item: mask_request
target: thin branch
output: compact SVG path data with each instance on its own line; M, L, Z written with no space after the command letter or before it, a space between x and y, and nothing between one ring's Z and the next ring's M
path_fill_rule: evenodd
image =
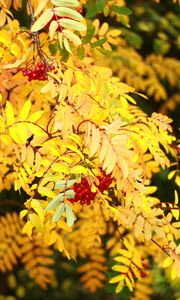
M38 30L37 32L32 32L32 38L34 43L35 43L37 50L39 56L45 65L46 66L46 70L49 71L50 71L50 68L48 63L41 48L39 36ZM32 5L31 0L28 0L28 4L31 16L31 27L35 22L36 20L34 16L34 13Z

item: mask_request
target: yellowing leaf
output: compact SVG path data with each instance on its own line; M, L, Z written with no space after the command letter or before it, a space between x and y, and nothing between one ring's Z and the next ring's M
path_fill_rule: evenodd
M46 9L35 22L32 26L31 29L32 32L35 32L40 30L46 26L51 20L53 17L53 11L51 9L47 9L47 11Z
M74 166L71 170L71 173L74 174L84 174L86 177L87 173L87 168L84 167L80 165L76 165L78 166Z
M72 52L70 48L69 42L68 42L67 38L64 37L63 41L65 49L70 53L72 54Z
M63 18L59 20L59 23L62 27L75 30L80 31L84 31L86 30L86 26L83 24L74 20L70 19L67 19Z
M40 187L39 186L38 191L42 196L46 196L50 198L54 198L56 195L52 190L46 187Z
M51 3L57 6L61 5L61 6L65 7L63 6L67 7L65 6L72 7L78 7L79 5L79 1L75 0L51 0Z
M76 148L75 146L71 145L66 145L66 149L67 148L71 150L75 153L79 155L77 156L80 156L82 160L84 160L84 156L81 151Z
M34 16L37 17L42 11L45 7L48 1L49 0L41 0L38 5L34 13Z
M34 198L31 202L31 206L38 215L42 223L43 223L44 219L44 212L42 207L39 201L35 199Z
M50 40L52 40L54 37L55 33L59 26L57 21L53 20L50 24L49 29Z
M81 39L75 34L72 32L68 30L63 29L65 30L61 31L63 32L64 36L76 45L81 45L82 43Z
M64 211L65 207L64 203L60 204L55 213L53 216L52 221L57 222L61 217Z
M66 214L67 224L70 228L74 223L75 217L73 212L71 208L68 204L65 204L66 210Z
M78 21L81 21L83 18L81 14L73 9L72 9L68 7L59 6L59 7L54 8L54 10L56 14L57 15L61 17L68 17L74 19Z

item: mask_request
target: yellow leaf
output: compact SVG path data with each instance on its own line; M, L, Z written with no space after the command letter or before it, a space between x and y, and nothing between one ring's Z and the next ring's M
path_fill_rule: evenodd
M42 11L45 7L48 1L49 0L41 0L38 5L34 13L34 16L37 17Z
M176 174L176 170L171 171L168 175L168 180L171 180L174 176Z
M67 148L71 150L80 156L83 161L84 161L84 157L83 153L74 146L72 145L66 145L66 149Z
M113 270L121 273L127 273L128 271L128 267L126 266L120 265L116 265L112 267Z
M31 206L38 215L40 219L40 220L43 224L44 220L44 212L42 207L39 201L35 199L34 198L31 202Z
M3 133L5 130L5 124L2 116L0 114L0 133ZM1 102L1 98L0 100ZM1 94L0 93L0 95L1 95Z
M15 122L14 113L12 105L8 100L6 103L5 112L7 125L10 125L14 123Z
M11 55L12 53L15 57L20 59L22 56L22 52L20 48L16 43L12 43L11 46L11 50L10 48Z
M53 17L53 10L51 9L47 9L47 11L46 9L35 22L32 26L31 29L32 32L35 32L40 30L46 26L51 20Z
M31 239L32 233L32 229L33 227L30 221L28 221L24 226L22 230L23 231L21 232L27 234Z
M42 228L42 222L40 220L39 216L37 214L33 213L32 213L30 214L29 215L29 219L32 225L32 227L35 227L39 232Z
M119 283L116 288L115 293L120 293L124 286L124 281L123 281L119 282Z
M110 279L109 283L115 283L121 281L123 281L125 276L126 275L119 275L115 277L114 277L111 279Z
M0 27L1 27L5 24L6 20L6 14L3 9L0 11Z
M25 209L21 211L20 214L20 219L22 219L26 214L27 216L28 211L29 210Z
M50 41L51 40L54 38L55 33L59 26L58 22L54 20L50 23L49 30Z
M171 265L173 261L172 260L170 257L168 257L164 260L163 264L163 268L165 268Z
M29 100L27 100L24 104L19 114L18 120L21 121L23 121L27 119L31 108L31 101Z
M133 291L133 287L132 284L127 276L125 278L125 282L127 285L130 291Z
M57 247L60 252L62 252L64 249L64 243L60 235L58 237L57 243Z
M71 173L74 174L84 174L86 177L87 173L87 168L83 167L84 166L76 165L78 166L74 166L71 170Z
M83 18L81 14L77 11L68 7L63 7L61 4L61 6L54 8L55 14L61 17L66 17L70 19L75 19L73 20L81 21Z
M63 32L64 36L76 45L81 45L82 43L81 39L75 34L72 32L68 30L63 29L65 30L61 31Z
M38 112L34 112L31 116L30 114L29 121L31 122L35 122L39 120L43 114L45 112L41 111L36 111Z
M64 46L67 51L72 54L72 51L71 51L69 43L66 37L64 37L63 44L64 42Z
M70 19L66 18L62 18L59 20L59 24L63 27L69 29L71 29L79 31L84 31L86 30L86 26L83 24L77 21Z
M135 236L138 237L140 236L143 230L144 226L144 219L140 214L137 218L135 225Z
M177 276L177 272L175 268L173 267L171 271L171 279L174 280Z
M118 256L114 258L114 260L123 264L129 266L131 262L131 260L125 257L119 256Z
M38 190L39 193L43 196L49 197L50 198L54 198L56 195L52 190L46 187L39 187Z
M174 191L175 199L174 204L178 205L179 199L177 191L176 190Z
M91 131L91 135L92 135L90 143L90 156L92 157L97 151L99 147L100 141L100 132L99 128L95 128L97 127L93 124L92 123Z
M14 127L10 127L9 130L9 134L11 137L15 142L15 143L20 144L22 143L21 139L18 133L16 128Z
M99 30L98 34L100 35L98 36L105 36L109 28L109 27L108 23L104 22L106 23L103 23Z
M120 35L121 33L121 31L117 29L112 29L114 30L110 30L108 33L108 36L116 37Z
M150 241L152 237L152 228L151 224L147 221L145 223L144 229L145 239L148 241Z

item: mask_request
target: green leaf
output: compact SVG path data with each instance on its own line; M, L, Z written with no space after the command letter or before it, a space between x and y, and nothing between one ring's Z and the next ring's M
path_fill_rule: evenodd
M46 208L47 211L52 210L58 206L64 199L64 193L61 193L59 194L49 202Z
M79 59L83 59L85 55L85 51L84 47L79 47L77 50L77 54L79 58Z
M97 0L96 3L96 4L101 11L104 9L105 4L106 0Z
M143 43L143 38L142 40L141 36L136 33L126 29L123 29L122 31L125 39L128 43L130 45L137 49L140 49Z
M70 19L63 18L58 21L58 22L61 26L65 28L72 29L79 31L83 31L86 30L86 26L83 24L74 20Z
M88 28L87 33L85 37L83 38L82 43L82 44L86 44L86 43L90 42L90 41L94 35L95 31L95 27L92 25L89 27Z
M67 225L70 227L74 224L75 218L74 214L71 208L68 204L65 204L66 209L66 213Z
M91 47L94 48L98 46L100 46L104 44L107 40L108 39L105 38L101 39L91 44Z
M53 11L51 9L47 9L47 11L46 9L35 22L32 26L31 29L32 32L35 32L40 30L46 26L51 20L53 16Z
M126 7L122 7L114 5L112 7L112 11L113 11L118 14L125 15L131 15L132 14L132 10Z
M76 181L77 180L70 180L68 181L64 180L60 180L56 182L54 189L62 189L66 187L67 188L71 187L72 186L73 186Z
M64 211L65 207L64 203L60 204L60 205L57 209L52 219L52 221L57 222L61 217Z
M48 47L50 51L51 55L55 55L57 52L59 48L58 43L54 43L56 44L49 44Z
M101 9L97 6L99 5L95 4L94 5L93 4L87 12L85 17L87 18L91 18L95 16L97 14L101 12Z
M69 198L74 198L75 197L75 193L74 190L67 190L65 193L66 197Z
M166 41L164 41L160 39L155 39L153 45L154 51L158 54L165 55L170 49L171 45Z

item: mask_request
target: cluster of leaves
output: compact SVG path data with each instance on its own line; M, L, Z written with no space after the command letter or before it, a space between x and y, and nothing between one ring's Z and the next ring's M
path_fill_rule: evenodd
M53 281L52 255L56 251L61 252L62 257L72 259L85 259L86 263L77 270L82 273L81 280L87 290L93 292L102 287L107 280L107 256L114 257L118 263L112 269L120 274L111 276L111 283L119 282L115 292L120 292L126 285L131 292L135 289L133 299L138 299L138 285L146 274L147 286L151 281L151 270L143 274L142 256L150 264L150 258L161 267L169 268L172 279L180 277L180 247L178 243L180 232L178 193L175 191L174 199L161 201L152 195L157 189L151 185L152 174L163 168L176 167L169 174L169 179L175 178L176 186L180 186L177 159L179 154L179 148L172 133L172 119L159 113L153 113L149 116L140 109L135 101L138 96L144 103L148 99L135 90L142 90L149 95L156 93L155 83L157 74L161 74L157 59L167 63L168 72L177 72L177 64L170 58L165 61L162 57L149 56L145 62L120 36L120 31L96 20L90 21L95 15L101 13L128 26L128 16L132 12L125 5L124 1L97 1L91 6L87 3L70 0L32 1L28 0L28 12L32 20L31 30L21 28L17 20L3 17L5 13L9 14L12 1L6 4L0 0L1 9L0 23L3 27L0 33L0 76L2 80L0 110L0 190L9 190L12 186L17 194L23 189L26 193L25 209L20 212L20 218L14 213L1 218L0 253L0 268L2 272L13 269L19 259L25 266L30 276L43 288ZM45 81L34 80L29 82L19 70L24 67L32 70L37 63L43 63L46 75ZM71 201L76 197L74 185L82 186L83 180L88 184L87 194L94 195L89 204L85 201ZM121 74L126 67L131 72L130 64L133 74L135 67L146 84L145 88L140 88ZM105 174L111 178L107 188L100 189L100 178ZM117 73L117 65L113 67L113 59L118 54L123 67ZM172 78L164 72L162 78L167 76L172 85L177 85L176 76ZM100 66L100 58L106 53L106 66ZM82 4L87 13L85 21L81 13ZM151 289L146 289L145 297L151 295ZM114 53L110 59L107 54L113 49ZM14 0L14 9L19 8ZM164 92L157 95L158 101ZM53 64L53 69L48 68ZM113 70L118 77L113 75Z

